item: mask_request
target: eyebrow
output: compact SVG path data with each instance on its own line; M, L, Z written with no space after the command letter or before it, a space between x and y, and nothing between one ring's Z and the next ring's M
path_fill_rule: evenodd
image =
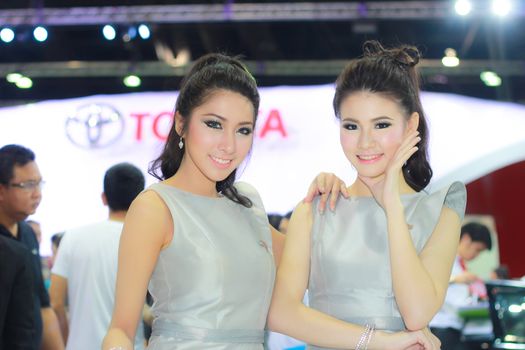
M217 114L211 113L207 113L202 116L212 116L217 118L223 121L227 122L230 121L226 118ZM253 126L254 124L254 122L250 122L246 121L247 122L241 122L237 125L248 125Z
M370 121L374 122L382 120L389 120L393 121L394 119L390 117L386 116L382 116L374 118ZM350 121L358 124L359 122L358 120L348 117L347 118L343 118L342 121Z

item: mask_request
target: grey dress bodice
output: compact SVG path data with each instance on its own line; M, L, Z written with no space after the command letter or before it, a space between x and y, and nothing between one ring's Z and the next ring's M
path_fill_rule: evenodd
M174 234L171 243L161 251L150 281L149 290L153 298L152 312L154 316L152 335L148 348L152 350L221 349L257 350L262 349L265 324L272 293L275 275L275 268L268 220L260 199L255 189L247 184L239 183L235 185L239 192L249 198L253 204L252 208L247 208L225 197L211 198L188 193L166 184L159 183L151 186L148 190L153 190L164 200L172 215L174 226Z
M312 242L310 276L308 290L310 307L351 323L363 325L367 323L374 324L377 329L396 331L405 329L394 295L392 284L386 216L383 210L372 197L355 197L347 199L339 199L335 212L327 211L322 215L315 210L312 234ZM466 201L466 189L462 183L456 182L449 186L432 194L421 192L400 196L405 209L405 215L416 250L420 253L436 226L443 205L453 209L463 219ZM310 345L308 349L322 349Z

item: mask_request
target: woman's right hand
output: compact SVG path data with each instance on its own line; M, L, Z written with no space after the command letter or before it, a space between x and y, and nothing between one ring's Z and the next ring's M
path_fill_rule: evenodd
M439 339L433 334L432 334L428 328L416 331L407 331L389 334L388 335L386 340L385 349L390 350L439 350L441 347L441 343Z

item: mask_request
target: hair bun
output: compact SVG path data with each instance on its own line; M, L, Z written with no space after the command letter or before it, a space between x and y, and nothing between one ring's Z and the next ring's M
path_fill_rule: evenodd
M365 57L367 57L382 56L387 51L383 47L378 41L374 40L368 40L370 41L366 41L363 45L363 52Z
M413 67L418 64L420 59L420 54L416 47L405 46L400 50L404 53L404 57L405 56L403 60L399 60L401 61L399 62L407 65L411 67Z
M389 49L384 48L377 40L371 40L367 41L363 44L363 49L364 57L384 57L390 59L400 65L409 67L413 67L419 63L420 58L420 54L417 48L410 46L403 46L395 48Z

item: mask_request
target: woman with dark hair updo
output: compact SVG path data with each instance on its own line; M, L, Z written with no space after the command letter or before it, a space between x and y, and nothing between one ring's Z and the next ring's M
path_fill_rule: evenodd
M153 300L151 311L154 317L148 349L161 350L212 350L262 350L266 320L273 291L276 266L280 259L283 239L281 234L269 225L267 215L257 191L247 183L234 183L236 169L250 152L260 96L254 79L238 59L218 54L210 54L198 59L183 81L176 104L174 123L162 154L152 165L150 171L160 180L138 196L127 213L120 244L115 303L112 321L103 345L104 350L132 349L134 335L148 288ZM350 347L360 328L320 316L312 310L307 317L297 317L294 321L306 331L312 316L330 332L320 332L306 338L319 345L334 344L340 347ZM427 337L420 332L396 334L379 334L378 339L393 349L403 349L413 344L428 343ZM339 195L340 180L322 173L311 186L310 193L326 187Z
M388 331L419 330L428 333L427 325L443 304L459 239L460 229L466 205L466 191L463 183L455 182L442 190L429 194L424 190L431 178L432 171L427 158L428 130L419 95L418 76L415 68L420 58L417 48L406 46L387 49L374 40L364 44L364 56L348 64L338 77L333 104L336 117L340 120L340 140L345 155L357 172L357 179L348 189L349 198L340 200L335 211L320 215L303 202L297 206L290 222L269 316L269 327L297 338L303 338L303 330L291 321L307 308L300 303L307 288L310 307L344 321L362 325L364 329L357 342L374 344L377 329ZM311 228L311 235L302 234ZM312 345L311 349L321 349Z

